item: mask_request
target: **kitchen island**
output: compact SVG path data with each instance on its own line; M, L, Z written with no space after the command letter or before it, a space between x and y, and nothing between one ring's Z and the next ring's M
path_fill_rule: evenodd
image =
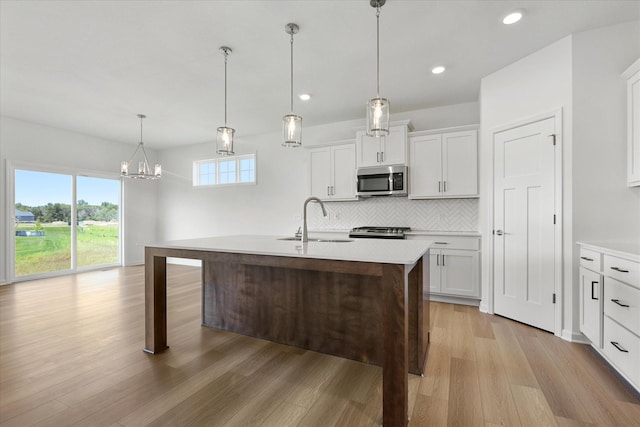
M408 373L423 375L429 339L429 323L428 301L422 301L423 289L429 289L428 253L430 242L422 241L361 239L345 242L306 242L281 240L274 236L225 236L151 244L145 247L145 352L155 354L167 349L166 280L166 257L172 257L202 260L202 325L383 366L383 422L385 426L406 426L408 419Z

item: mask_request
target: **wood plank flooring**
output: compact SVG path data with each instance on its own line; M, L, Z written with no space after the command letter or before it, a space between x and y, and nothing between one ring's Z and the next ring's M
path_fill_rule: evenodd
M153 357L142 352L144 344L144 268L131 267L0 286L0 426L20 426L376 426L381 424L381 369L374 366L201 327L200 268L170 265L168 290L169 350ZM476 308L439 303L431 303L431 345L425 377L409 376L410 426L640 426L640 400L624 386L588 346L568 343L550 334L497 316L482 314Z

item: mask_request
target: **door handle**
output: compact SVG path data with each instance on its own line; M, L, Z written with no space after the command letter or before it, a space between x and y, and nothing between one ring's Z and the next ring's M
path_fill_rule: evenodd
M438 183L438 192L442 192L441 188L442 184L442 183L440 180Z
M586 257L581 256L580 259L588 261L593 261L593 259Z
M382 164L385 160L384 159L384 152L379 153L382 154L380 155Z
M598 300L598 298L594 296L594 285L600 283L597 281L592 281L591 284L591 299L594 300Z
M331 195L330 190L331 187L329 185L327 188L327 195L329 196Z
M495 234L499 236L511 234L506 232L505 232L502 230L497 230L496 229Z
M447 180L443 181L443 192L444 192L448 191L446 189L446 181Z
M441 265L439 263L439 259L440 255L438 253L436 256L437 266Z
M446 255L442 254L442 265L444 268L445 264L445 256Z

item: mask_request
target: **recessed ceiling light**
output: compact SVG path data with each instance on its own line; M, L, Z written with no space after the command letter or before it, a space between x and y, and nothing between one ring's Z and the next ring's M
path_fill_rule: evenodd
M513 24L517 22L521 19L523 15L522 11L514 11L503 18L503 24L508 25L509 25Z
M311 95L309 94L303 93L305 94L300 94L299 97L301 100L306 101L310 99L311 97Z
M445 67L441 66L436 66L430 71L434 74L440 74L444 72L445 71Z

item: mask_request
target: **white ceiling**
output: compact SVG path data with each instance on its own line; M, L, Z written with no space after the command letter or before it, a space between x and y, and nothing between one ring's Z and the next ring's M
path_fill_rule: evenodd
M228 124L236 129L239 142L246 135L280 130L281 117L289 112L289 35L285 33L285 23L296 22L301 28L294 41L295 93L310 92L314 98L305 103L295 98L294 111L303 116L305 126L362 118L366 101L375 95L375 12L368 0L156 1L13 1L1 0L0 5L0 114L135 145L140 128L136 113L145 113L144 138L146 145L157 149L214 140L216 127L224 125L224 61L217 48L225 44L233 49L228 62ZM479 100L479 79L569 34L621 22L640 19L640 1L586 1L388 0L381 12L381 95L390 99L392 113ZM513 26L502 25L501 18L512 9L525 9L525 18ZM443 64L448 70L438 77L430 73L431 67Z

